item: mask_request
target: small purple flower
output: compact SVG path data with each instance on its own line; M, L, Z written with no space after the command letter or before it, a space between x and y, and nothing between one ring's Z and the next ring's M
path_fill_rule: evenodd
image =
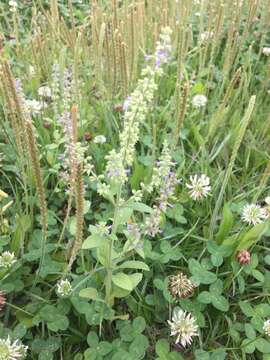
M123 110L126 111L127 111L130 105L131 98L129 95L125 100L123 104Z

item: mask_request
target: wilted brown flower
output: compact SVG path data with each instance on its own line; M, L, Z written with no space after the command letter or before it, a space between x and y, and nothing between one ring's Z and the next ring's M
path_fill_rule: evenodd
M192 294L195 287L195 285L187 276L180 272L179 274L170 276L169 279L169 290L171 294L174 298L185 298Z
M90 132L86 132L84 135L84 140L87 141L91 141L93 137L91 133Z
M251 259L249 251L245 250L242 250L238 252L236 256L237 261L242 265L247 264L249 264Z
M1 311L4 306L6 302L6 297L4 292L2 291L0 291L0 309Z
M123 104L119 103L117 104L116 104L113 106L113 110L117 112L119 112L123 111Z

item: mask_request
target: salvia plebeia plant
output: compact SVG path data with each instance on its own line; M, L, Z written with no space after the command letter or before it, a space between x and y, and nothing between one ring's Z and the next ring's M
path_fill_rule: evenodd
M163 75L165 65L171 61L172 57L171 28L163 27L154 54L147 57L145 66L137 85L134 90L126 99L124 103L123 126L119 136L120 140L120 149L112 149L106 157L106 166L104 174L98 176L92 172L91 180L97 182L97 192L112 203L114 209L112 217L107 219L101 224L91 225L91 235L83 242L83 249L96 249L98 262L106 268L105 282L105 298L108 305L112 305L115 297L124 296L135 288L142 278L142 274L138 272L131 272L124 269L148 270L148 266L144 262L135 260L129 260L130 256L137 252L143 259L143 236L154 236L159 233L162 214L165 213L169 200L173 195L174 189L178 182L175 174L172 170L173 166L168 143L164 142L161 156L154 169L151 182L147 184L141 184L141 189L137 190L132 189L129 183L129 176L132 171L135 153L135 147L139 137L140 129L147 117L153 105L153 101L158 85L159 78ZM157 201L152 207L142 202L144 192L155 192ZM144 225L137 225L137 218L140 223Z

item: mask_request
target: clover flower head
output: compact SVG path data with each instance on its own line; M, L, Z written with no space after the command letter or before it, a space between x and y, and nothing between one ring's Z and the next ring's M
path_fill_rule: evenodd
M7 339L0 339L0 360L20 360L25 358L27 351L28 347L22 344L17 340L16 339L13 343L10 338L9 336Z
M72 286L69 280L67 279L63 280L58 281L57 285L57 289L56 290L57 294L61 297L68 297L72 292Z
M251 257L249 251L245 250L242 250L238 252L236 256L237 261L242 265L249 264L251 260Z
M9 1L10 11L12 12L16 12L18 5L17 1L13 0L11 0Z
M247 223L251 225L255 225L261 223L266 220L267 216L268 218L267 212L265 209L260 206L256 204L248 204L244 206L242 214L242 220Z
M270 196L267 196L264 201L265 201L266 206L264 208L268 219L270 219Z
M195 287L195 285L187 276L180 272L179 274L170 276L169 279L169 290L171 294L174 298L185 298L189 296L193 291Z
M52 91L50 87L45 85L40 87L39 87L38 91L38 95L43 98L47 98L47 99L52 97Z
M14 253L12 251L12 253L8 251L4 251L0 256L0 267L5 267L3 268L9 269L17 260Z
M44 107L47 107L43 103L34 99L28 99L26 100L25 101L25 105L29 113L33 115L37 115L41 112Z
M106 137L103 135L98 135L94 137L93 142L96 144L102 144L106 143Z
M195 200L199 200L203 198L204 197L208 196L211 190L210 181L209 177L204 174L200 175L195 174L197 175L191 176L190 177L190 183L185 185L189 190L189 194L192 199Z
M263 331L264 331L266 335L270 337L270 319L269 319L265 321L263 327Z
M202 94L198 94L194 96L192 100L192 103L195 108L201 108L205 106L206 106L207 102L208 101L206 96Z
M263 47L262 52L265 56L269 56L270 54L270 47Z
M172 321L167 321L170 326L171 332L171 336L176 336L176 340L175 343L177 344L179 343L184 347L191 344L194 336L198 336L198 325L196 324L196 320L191 314L186 312L181 309L175 309L172 317Z
M203 42L205 42L213 38L214 33L213 32L205 31L206 32L202 32L200 35L200 40Z

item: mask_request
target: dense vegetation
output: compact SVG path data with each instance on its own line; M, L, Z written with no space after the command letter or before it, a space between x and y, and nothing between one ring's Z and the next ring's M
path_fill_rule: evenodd
M270 62L270 0L169 0L13 1L0 3L0 309L0 360L39 359L87 360L192 359L198 360L249 359L270 360L270 221Z

